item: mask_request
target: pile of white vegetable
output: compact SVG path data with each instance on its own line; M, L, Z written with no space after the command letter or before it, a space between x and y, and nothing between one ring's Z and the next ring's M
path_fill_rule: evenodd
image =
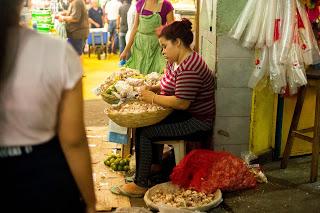
M144 86L151 86L159 84L161 76L160 74L154 72L149 74L145 76L141 74L136 70L128 68L122 68L118 71L113 72L95 91L97 95L107 94L108 95L112 95L119 99L123 100L130 99L134 99L137 97L141 87Z
M164 110L164 108L158 105L154 105L140 101L136 101L134 102L128 102L121 104L119 108L114 108L110 109L110 112L126 113L137 113L148 112L152 112L162 110Z
M193 190L187 189L180 189L173 193L172 193L165 192L158 190L151 196L151 201L157 205L166 205L179 208L182 207L199 207L208 204L213 201L215 197L214 194L206 194L202 192L198 192Z

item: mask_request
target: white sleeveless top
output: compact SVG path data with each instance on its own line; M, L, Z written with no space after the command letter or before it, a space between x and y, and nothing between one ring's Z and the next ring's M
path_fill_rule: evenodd
M58 109L62 94L64 90L72 89L82 76L82 68L79 57L70 45L65 41L52 38L48 36L39 34L29 29L19 28L20 36L19 51L15 63L14 73L6 88L5 92L2 96L4 109L0 109L5 111L5 119L0 119L0 146L34 145L42 143L52 138L57 132Z

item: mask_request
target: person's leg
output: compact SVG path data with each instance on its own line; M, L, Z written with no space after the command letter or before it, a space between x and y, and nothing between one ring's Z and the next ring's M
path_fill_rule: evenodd
M84 43L83 39L76 39L68 38L68 41L72 46L78 54L80 57L82 54L84 45L83 41Z
M184 120L180 118L174 116L162 123L155 125L147 127L142 128L138 128L136 134L136 154L141 157L137 159L136 166L137 164L136 173L136 178L135 182L138 186L143 187L148 187L148 179L150 175L151 166L152 162L152 142L163 140L188 139L194 139L205 132L209 131L211 129L210 125L204 123L196 119L191 117ZM171 121L173 123L168 123Z
M114 32L116 27L115 26L115 22L112 20L110 20L108 26L109 38L108 53L111 53L113 45L114 36Z
M115 28L114 39L114 43L112 51L114 54L117 54L117 52L119 49L119 35L116 29Z
M119 38L120 38L119 41L119 45L120 55L122 53L126 45L125 37L125 33L120 33Z

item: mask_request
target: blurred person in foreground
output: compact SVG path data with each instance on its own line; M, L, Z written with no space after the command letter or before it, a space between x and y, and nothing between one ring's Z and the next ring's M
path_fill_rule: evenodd
M103 28L104 26L104 16L102 8L99 5L99 4L98 0L92 0L91 4L91 8L89 9L88 14L90 26L92 28Z
M120 60L128 60L125 66L130 68L139 70L143 74L147 74L152 72L156 72L161 73L165 67L165 60L161 52L161 48L156 34L156 29L161 26L172 22L174 19L173 11L174 9L171 3L167 0L138 0L136 4L136 13L133 27L130 36L129 40L124 50L120 56ZM129 52L131 52L130 58L128 59Z
M190 46L193 40L193 34L191 30L192 23L186 19L180 21L176 21L164 27L160 33L159 40L162 48L162 52L167 60L166 72L160 83L160 86L156 86L142 90L140 96L143 101L165 107L173 108L175 110L166 118L157 124L136 129L135 145L136 159L136 174L134 183L128 183L118 187L117 191L121 194L131 197L142 197L150 185L151 171L162 169L156 164L161 162L161 156L155 156L160 152L154 152L154 142L170 140L198 140L212 134L213 127L215 116L215 104L214 87L215 81L214 76L214 72L210 70L205 62L199 54L192 50Z
M81 212L94 213L96 201L94 191L90 157L83 119L82 85L81 81L82 69L78 55L67 42L39 34L32 30L19 26L19 15L23 0L0 0L0 46L1 50L0 57L0 163L1 172L0 179L1 188L0 199L2 212Z
M89 33L89 23L88 14L86 9L84 0L69 0L69 5L70 3L68 10L61 13L59 17L59 21L61 22L65 22L66 24L66 29L67 33L68 41L74 48L78 54L78 55L82 56L84 46Z

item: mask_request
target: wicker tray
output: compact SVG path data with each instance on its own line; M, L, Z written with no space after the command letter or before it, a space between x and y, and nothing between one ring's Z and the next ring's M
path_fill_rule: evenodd
M154 186L147 191L144 196L144 200L147 206L152 209L155 210L159 211L159 206L151 201L151 197L155 192L159 190L163 192L169 193L173 193L179 189L178 186L174 185L170 182L165 182L167 183L158 184ZM177 208L169 206L165 206L171 209L184 209L194 211L198 210L199 211L207 211L212 208L216 207L223 201L221 192L219 189L215 192L215 196L214 200L207 204L202 206L196 207L189 207Z
M133 128L148 126L155 124L159 122L168 116L172 111L172 109L168 108L165 109L156 111L149 112L135 113L121 113L113 111L109 111L107 110L105 111L109 118L114 122L120 126L124 127Z
M117 96L106 94L101 94L102 99L106 102L110 104L116 104L121 100L116 97Z

